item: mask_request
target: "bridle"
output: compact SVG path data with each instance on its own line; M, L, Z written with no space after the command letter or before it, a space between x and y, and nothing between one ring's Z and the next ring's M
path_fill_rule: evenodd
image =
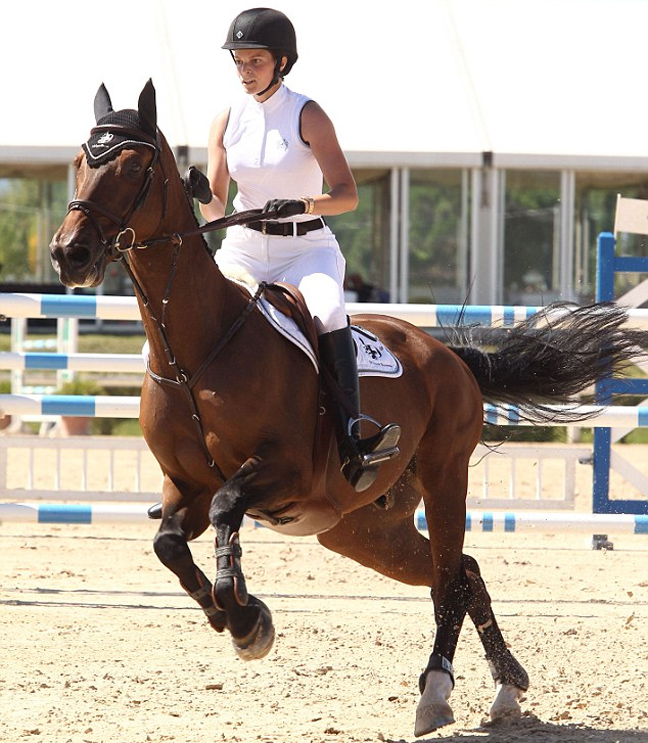
M104 132L116 133L132 137L135 143L139 143L152 148L154 153L139 191L125 215L119 216L93 201L81 199L74 199L69 202L67 213L78 210L88 217L95 229L102 245L107 254L113 258L135 246L135 232L129 225L130 221L135 213L146 201L154 178L156 166L160 159L160 147L156 138L151 137L143 132L114 124L94 127L91 131L91 136ZM105 217L118 227L118 231L112 239L107 239L97 216ZM160 223L166 215L167 202L166 193L168 181L165 176L163 207ZM132 235L131 244L126 247L121 247L121 240L128 232Z
M270 218L276 215L256 209L235 213L185 232L162 235L137 242L135 231L129 224L136 211L143 206L149 194L155 175L156 166L161 166L163 177L163 206L158 227L166 217L168 197L167 192L168 182L160 156L161 150L158 140L140 131L113 124L93 128L91 134L113 131L133 137L133 143L139 143L153 148L154 154L143 182L133 202L123 216L118 216L101 205L87 199L74 199L68 203L68 213L77 210L82 212L94 226L106 254L114 260L121 262L130 278L136 293L157 332L174 377L165 377L152 372L148 358L146 365L148 375L157 383L182 389L185 395L205 453L208 466L215 469L223 483L227 479L210 454L205 439L204 430L193 391L195 384L220 352L248 318L266 289L266 283L260 284L256 293L248 301L244 309L197 370L191 375L181 368L168 340L166 330L166 317L172 285L175 278L179 253L185 237L201 235L211 231ZM126 256L133 249L145 249L163 242L172 243L174 247L171 268L162 302L162 315L159 319L151 310L149 299L133 271ZM105 217L119 229L112 238L107 238L98 217ZM121 245L124 236L130 236L129 244Z

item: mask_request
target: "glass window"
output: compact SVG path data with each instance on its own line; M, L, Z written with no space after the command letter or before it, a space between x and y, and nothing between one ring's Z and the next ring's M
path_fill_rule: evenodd
M67 207L67 185L65 181L52 181L34 178L0 178L0 284L50 284L58 281L49 258L49 243L54 232L64 217Z
M602 232L613 232L618 194L627 198L648 199L648 177L642 173L580 172L576 176L575 230L575 284L582 301L590 301L595 297L597 256L596 251L597 237ZM619 233L616 250L618 255L635 256L641 257L648 256L648 236ZM619 297L645 279L645 274L618 273L615 277L615 296Z
M356 211L325 219L336 236L347 263L345 285L349 301L385 302L390 301L389 289L390 283L390 254L391 176L389 170L354 170L353 174L358 185L359 203Z
M456 304L465 301L467 293L466 285L468 244L468 178L463 170L410 170L409 208L409 244L408 301L414 303Z
M560 173L553 171L537 171L507 170L506 175L506 186L504 212L504 295L503 300L505 304L534 306L546 304L560 298Z

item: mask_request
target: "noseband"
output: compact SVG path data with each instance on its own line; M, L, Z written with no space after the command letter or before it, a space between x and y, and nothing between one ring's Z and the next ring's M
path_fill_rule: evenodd
M137 246L135 232L128 224L136 211L143 205L147 198L155 175L155 168L160 159L160 149L157 139L150 137L142 132L112 124L107 126L97 126L91 130L91 135L103 132L113 132L132 137L130 144L140 144L153 148L154 153L145 178L136 197L124 216L119 216L102 206L90 200L76 199L69 202L67 213L78 210L88 217L98 234L101 244L108 255L113 258ZM118 232L111 240L106 237L99 220L99 216L106 218L118 227ZM165 177L164 182L164 203L160 223L166 214L166 188L168 181ZM122 237L129 233L131 237L130 244L122 247L121 242Z

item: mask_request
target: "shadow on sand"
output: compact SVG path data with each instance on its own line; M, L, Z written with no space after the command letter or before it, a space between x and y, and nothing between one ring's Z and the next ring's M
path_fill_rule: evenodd
M450 728L437 731L433 737L404 739L385 739L385 743L439 743L439 741L455 741L462 743L648 743L648 730L624 730L611 728L606 730L597 729L578 724L557 724L544 722L532 715L526 715L519 720L498 724L488 723L476 728L459 730Z

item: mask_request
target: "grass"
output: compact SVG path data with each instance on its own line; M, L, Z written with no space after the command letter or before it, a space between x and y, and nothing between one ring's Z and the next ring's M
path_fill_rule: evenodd
M140 353L145 339L143 334L126 335L88 334L79 334L78 343L78 352L83 353L94 353L123 354ZM11 339L9 333L0 333L0 351L11 351ZM56 335L44 334L39 334L37 339L42 340L55 339Z

